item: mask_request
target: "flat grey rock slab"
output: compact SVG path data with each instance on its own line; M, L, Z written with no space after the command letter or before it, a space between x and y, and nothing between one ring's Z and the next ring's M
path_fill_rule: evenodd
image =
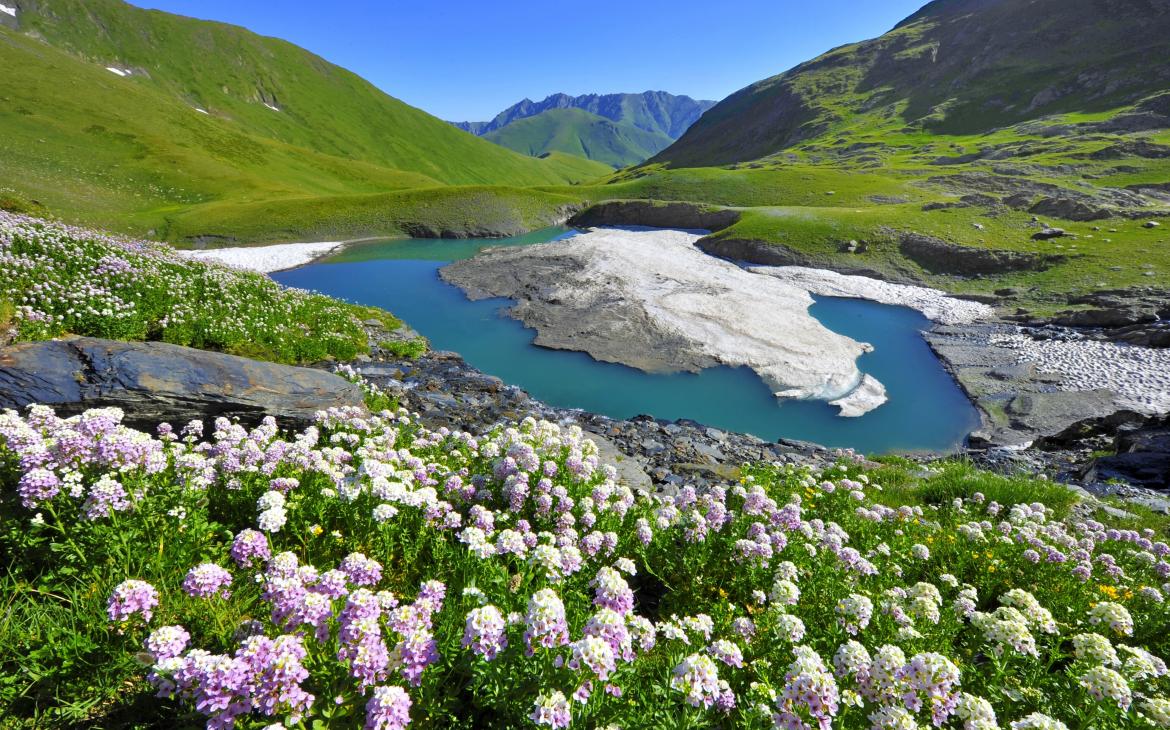
M338 376L322 370L261 362L226 354L198 350L160 342L126 342L80 337L53 341L22 343L0 350L0 408L21 409L32 403L52 406L61 414L77 413L90 408L116 406L126 411L126 423L151 429L162 421L181 425L192 419L237 418L250 425L271 414L282 427L299 428L313 422L315 412L335 406L364 406L361 388Z

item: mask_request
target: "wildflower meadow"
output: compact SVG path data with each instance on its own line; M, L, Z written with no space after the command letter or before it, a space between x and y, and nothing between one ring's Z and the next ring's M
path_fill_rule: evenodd
M1028 491L983 493L967 470L914 478L950 486L925 500L915 486L848 459L822 473L791 465L751 464L725 487L658 496L629 490L577 426L528 420L481 434L426 428L406 410L331 409L301 433L283 433L271 419L250 430L230 422L160 425L154 435L128 429L117 410L93 410L68 419L36 406L0 416L5 621L0 629L0 705L7 717L64 724L129 712L136 722L214 728L432 727L1030 729L1170 727L1167 668L1170 547L1152 531L1111 527L1067 508L1032 502Z
M289 363L317 361L330 357L346 360L369 349L362 321L374 316L393 329L401 323L380 310L347 304L324 296L280 286L264 275L211 263L188 260L166 244L133 240L0 211L0 336L10 328L17 339L41 340L69 333L123 340L154 340Z

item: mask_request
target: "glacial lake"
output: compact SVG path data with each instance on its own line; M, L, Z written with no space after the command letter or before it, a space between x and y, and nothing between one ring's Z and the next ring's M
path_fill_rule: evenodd
M622 365L598 362L583 353L547 349L532 345L535 333L502 312L511 304L506 298L470 302L459 288L443 282L436 272L448 262L473 256L486 247L531 245L573 235L570 229L552 228L513 238L466 240L400 239L357 244L307 266L271 275L280 283L390 310L428 338L435 349L458 351L474 367L521 387L541 401L560 407L578 408L622 419L645 413L661 419L691 419L719 429L751 433L768 441L781 437L806 440L834 447L850 447L864 453L949 450L959 446L979 422L977 412L919 335L931 323L916 310L855 299L819 297L810 311L826 328L875 346L874 351L859 358L859 369L878 378L887 387L889 402L859 418L839 418L837 409L821 401L776 401L760 378L748 368L717 367L697 373L650 374Z

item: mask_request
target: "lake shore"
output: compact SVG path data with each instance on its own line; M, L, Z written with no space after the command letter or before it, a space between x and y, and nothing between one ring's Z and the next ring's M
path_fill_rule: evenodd
M982 426L971 435L973 445L1023 446L1086 419L1100 418L1124 409L1152 416L1170 411L1167 350L1105 343L1070 328L1029 328L1002 321L992 306L951 296L939 290L800 266L766 266L725 261L693 249L696 232L632 229L648 241L675 239L673 252L688 248L687 264L663 269L661 250L646 258L642 248L626 250L627 256L608 259L607 271L594 271L587 278L605 282L654 260L653 276L659 283L630 281L628 288L652 290L682 267L681 280L695 281L696 263L719 262L721 272L733 267L749 276L767 277L789 288L785 306L804 306L806 315L787 322L806 320L809 295L858 298L915 309L936 324L923 337L981 414ZM545 321L539 312L550 300L565 301L565 267L584 277L587 255L564 260L545 252L530 282L515 280L496 292L453 278L480 277L479 263L484 260L507 261L507 276L520 277L526 266L519 264L534 247L488 253L456 266L465 273L452 278L447 268L440 275L476 296L499 295L521 300L511 313L539 331L536 344L557 349L580 349L600 360L630 364L648 370L697 369L723 363L710 349L699 348L679 335L687 323L667 316L669 295L656 301L654 326L648 329L645 321L611 320L596 314L609 303L624 301L622 295L585 299L566 316ZM230 248L183 252L187 255L266 273L296 268L328 256L354 241ZM846 415L862 415L886 400L886 395L879 381L851 378L852 388L832 402ZM711 323L703 320L705 308L690 310L702 323L691 337L709 336ZM591 322L589 347L579 347L580 322ZM723 326L723 336L710 339L720 343L736 333ZM1108 367L1104 364L1115 359L1125 367ZM746 291L754 291L754 282L745 279ZM588 233L573 238L593 242ZM612 237L598 247L614 247ZM646 338L654 330L661 339ZM618 337L625 326L630 336Z

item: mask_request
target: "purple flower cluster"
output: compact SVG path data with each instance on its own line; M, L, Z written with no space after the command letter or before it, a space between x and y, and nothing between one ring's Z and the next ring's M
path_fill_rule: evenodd
M507 625L505 618L497 607L489 605L481 608L474 609L467 614L462 644L463 648L470 648L472 652L489 662L508 646L506 631Z
M186 575L182 584L183 590L190 596L198 598L211 598L217 596L225 599L231 596L229 588L232 582L232 576L227 570L218 565L211 563L204 563L190 569Z
M545 588L536 593L529 599L526 621L526 630L524 634L524 641L527 653L531 655L537 646L548 649L559 647L569 643L569 636L564 604L554 590Z
M375 585L381 580L382 572L381 564L361 553L354 553L348 555L342 561L339 568L348 578L353 585L369 587Z
M145 622L149 622L153 615L153 610L159 605L159 598L158 591L151 585L143 581L131 579L124 581L115 588L108 600L107 607L107 613L110 621L119 624L125 624L137 615Z
M271 555L268 539L263 533L250 528L243 530L236 535L230 551L232 559L242 568L249 568L257 564L262 564L268 561Z
M410 722L409 711L412 703L410 697L403 688L396 686L380 686L374 688L371 696L366 705L366 718L364 726L365 730L403 730Z

